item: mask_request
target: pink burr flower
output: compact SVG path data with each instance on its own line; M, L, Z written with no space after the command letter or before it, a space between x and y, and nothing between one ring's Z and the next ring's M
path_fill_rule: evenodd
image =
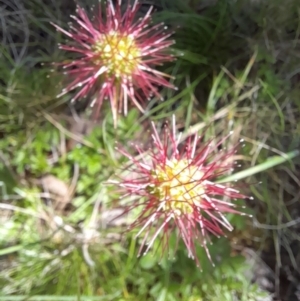
M115 126L117 121L118 112L123 112L127 115L129 99L142 113L144 101L154 96L161 98L158 87L162 86L170 88L175 88L167 79L168 75L156 70L156 67L174 59L168 50L175 41L169 40L171 33L165 31L164 24L150 25L152 8L141 18L137 19L137 15L140 5L137 0L132 5L128 3L123 13L121 7L122 0L115 5L109 0L105 5L105 10L101 11L101 4L94 20L90 20L83 8L77 7L77 16L71 16L75 21L68 31L54 24L55 28L72 40L68 45L60 45L60 49L77 54L76 58L61 63L69 79L69 83L59 96L63 95L73 90L78 90L74 97L73 101L89 96L93 96L92 106L97 106L94 112L97 116L104 100L110 100Z
M237 210L233 200L247 198L247 196L239 192L236 188L230 187L229 183L225 184L220 184L216 182L220 177L227 175L232 170L236 146L229 150L224 149L220 150L230 135L218 141L213 140L204 143L202 138L197 135L191 136L182 144L179 137L176 133L175 126L175 119L173 119L173 129L166 128L161 139L153 123L153 146L146 152L138 146L134 146L139 154L136 158L122 149L118 150L131 161L131 168L126 170L127 176L123 176L117 181L112 181L120 188L121 198L130 197L130 201L125 206L125 214L132 212L138 213L136 218L131 224L129 229L138 228L137 237L143 236L139 251L139 255L147 253L153 245L156 239L160 239L160 245L163 251L170 249L168 244L171 232L176 232L183 241L187 249L189 257L193 258L199 266L199 260L196 255L196 244L201 245L205 250L210 262L211 258L207 245L212 235L219 237L226 235L224 229L232 232L233 228L226 217L226 213L245 215L246 214Z

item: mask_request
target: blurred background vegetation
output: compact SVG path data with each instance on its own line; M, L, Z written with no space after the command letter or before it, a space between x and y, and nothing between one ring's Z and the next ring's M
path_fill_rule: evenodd
M154 22L164 21L174 32L175 43L173 50L178 57L177 61L161 68L173 75L178 91L162 91L166 101L151 100L144 115L132 108L127 117L120 117L118 128L114 129L109 105L104 106L97 121L90 121L90 110L84 101L69 105L70 95L56 99L64 84L63 75L53 67L52 62L64 60L65 55L56 46L64 39L48 22L53 21L65 28L75 10L75 1L63 0L0 0L0 251L0 300L64 301L71 300L156 300L161 301L300 300L300 159L297 155L300 148L300 0L156 0L142 1L141 15L153 4L155 8ZM119 195L105 182L121 170L124 160L114 149L115 143L127 145L138 140L148 143L142 135L152 119L159 125L174 113L183 133L200 131L209 125L206 135L221 137L234 130L233 142L244 139L243 147L239 150L240 168L246 173L240 175L243 192L253 196L246 204L254 219L228 216L235 229L227 238L214 240L210 248L216 267L212 267L203 250L198 250L202 271L187 256L184 246L180 245L175 258L161 258L150 253L140 258L136 256L139 241L135 239L135 233L121 234L127 221L112 218L121 212L116 201ZM88 8L98 1L82 0L79 4Z

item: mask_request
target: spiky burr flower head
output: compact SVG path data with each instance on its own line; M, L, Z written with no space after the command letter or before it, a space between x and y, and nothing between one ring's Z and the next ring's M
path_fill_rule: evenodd
M99 4L99 12L94 20L90 20L87 14L83 8L77 6L77 16L71 16L75 21L75 25L70 26L69 32L54 24L55 28L69 37L72 41L70 45L59 45L62 50L77 53L78 57L70 62L61 63L70 79L69 83L59 96L65 94L74 89L79 89L72 100L74 101L89 96L93 96L92 106L96 105L94 112L97 116L104 100L110 100L115 125L117 120L117 115L122 110L126 116L128 109L128 100L131 100L138 109L143 112L143 103L153 96L162 98L158 90L159 86L175 88L167 79L168 75L156 70L157 66L174 59L169 50L174 41L170 40L171 32L167 32L163 24L151 25L152 6L142 18L137 18L140 6L137 0L131 6L128 1L124 13L121 8L122 0L115 4L110 0L105 5L105 13Z
M217 141L213 140L204 143L203 138L196 135L191 136L184 142L180 142L180 135L176 134L174 117L172 130L167 125L161 138L153 123L153 144L151 149L147 152L137 145L135 147L139 155L135 157L122 149L118 150L129 159L132 167L127 172L128 176L124 176L113 183L119 186L122 198L129 196L131 200L125 206L125 214L139 208L139 214L128 229L139 228L137 236L144 234L138 255L147 253L153 245L156 239L159 238L163 252L169 249L168 243L171 232L177 231L178 237L182 239L188 251L188 255L199 264L199 260L196 255L196 246L198 242L204 248L209 259L212 262L207 245L212 235L219 237L227 235L224 230L234 230L226 217L226 213L246 215L237 209L234 200L248 197L232 187L228 183L219 185L216 181L220 177L226 175L233 169L234 162L233 158L236 151L236 147L226 150L226 148L219 150L224 144L230 135Z

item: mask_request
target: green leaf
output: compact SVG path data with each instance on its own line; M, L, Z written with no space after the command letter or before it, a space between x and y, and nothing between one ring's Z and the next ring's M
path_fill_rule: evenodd
M153 268L157 263L158 262L157 257L150 253L146 254L147 255L142 256L139 262L139 263L142 268L147 270Z

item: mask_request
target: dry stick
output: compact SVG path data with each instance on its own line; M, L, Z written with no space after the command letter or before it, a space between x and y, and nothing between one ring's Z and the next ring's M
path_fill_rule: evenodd
M71 132L65 128L58 122L49 114L45 112L43 112L44 117L58 129L62 132L67 136L80 143L88 147L93 148L94 148L94 145L90 142L86 140L85 140L83 135L76 135Z

